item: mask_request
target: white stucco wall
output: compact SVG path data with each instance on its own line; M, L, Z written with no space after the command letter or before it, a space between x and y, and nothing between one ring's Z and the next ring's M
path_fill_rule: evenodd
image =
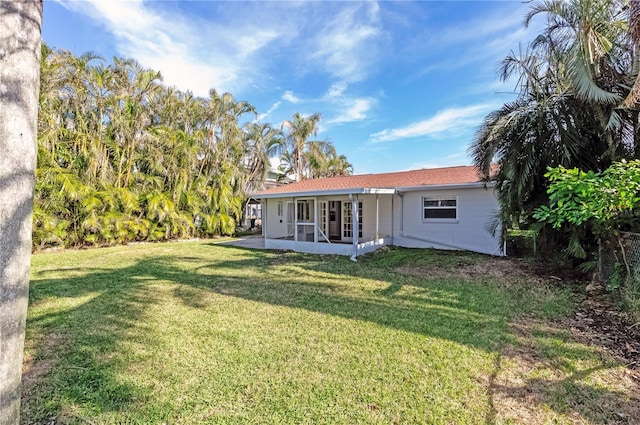
M278 238L286 236L287 231L286 222L286 203L287 199L262 199L263 223L263 233L266 238ZM282 201L283 208L283 212L282 216L278 216L278 201ZM266 212L266 220L265 217L265 210ZM266 202L266 208L264 207Z
M361 238L364 242L379 238L391 237L392 231L392 222L391 218L392 210L392 201L393 195L378 195L378 235L376 235L376 195L359 195L358 200L363 202L363 237Z
M492 188L470 188L468 189L419 191L413 192L405 192L403 196L396 195L394 203L394 224L393 245L408 247L450 249L460 249L474 251L494 255L502 255L499 237L495 238L485 229L499 210L499 205ZM423 197L455 197L457 201L457 221L423 221Z

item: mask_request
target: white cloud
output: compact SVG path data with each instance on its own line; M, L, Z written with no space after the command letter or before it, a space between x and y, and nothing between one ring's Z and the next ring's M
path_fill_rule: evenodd
M259 114L256 120L258 121L262 121L263 120L274 112L280 106L282 102L280 101L278 101L274 103L268 111L262 114Z
M506 2L488 15L478 15L478 19L473 19L458 25L427 27L422 36L413 38L413 42L408 45L403 52L420 51L430 60L423 60L424 66L411 76L412 81L427 74L434 72L440 73L467 68L473 66L484 70L487 79L495 79L495 64L505 58L511 50L517 50L520 44L533 40L542 28L540 20L534 20L528 28L524 28L523 21L524 14L531 8L529 4L518 4L514 2Z
M339 114L335 117L328 120L326 124L334 124L361 121L367 118L367 112L378 102L373 98L354 98L352 99L343 99L339 108Z
M198 2L201 13L192 12L193 8L179 7L179 3L142 0L111 1L103 0L55 0L64 7L88 18L103 28L114 37L117 55L135 58L144 66L161 72L167 85L174 85L183 90L189 89L199 96L206 96L211 88L244 96L243 92L255 86L264 87L276 67L285 68L299 76L311 72L337 77L344 82L361 81L373 68L383 35L379 14L379 6L376 2L352 3L278 2ZM283 99L294 103L301 101L290 92ZM336 95L340 95L340 86L335 86Z
M146 67L161 71L166 84L174 85L183 90L190 89L198 96L206 96L210 88L215 88L221 92L236 92L255 83L261 71L259 65L261 58L258 53L279 39L290 39L293 35L292 29L275 24L268 28L262 23L237 19L233 22L219 23L209 22L203 17L182 14L174 10L168 12L157 3L140 0L120 1L91 0L79 1L59 1L64 7L87 16L102 26L115 37L117 49L120 55L134 58Z
M477 126L488 111L492 109L492 105L488 104L481 104L458 108L450 108L437 113L433 117L398 128L392 129L385 129L370 136L371 143L376 143L392 141L403 139L436 135L440 133L468 128Z
M324 110L331 110L334 116L326 120L327 125L361 121L367 118L367 112L377 104L377 100L372 97L355 97L347 93L349 85L346 81L342 80L332 84L321 99L318 101L325 104Z
M317 66L323 67L325 71L347 81L361 81L369 71L369 65L375 60L379 39L382 34L382 27L379 21L379 5L375 2L369 2L342 9L330 20L328 24L318 30L315 40L315 45L310 57L312 62ZM363 8L367 8L363 13Z
M465 165L469 165L471 161L466 152L459 152L453 154L435 158L430 158L429 161L423 162L414 163L408 166L407 170L428 169L446 167Z
M348 83L344 81L340 81L331 85L326 94L325 97L330 98L334 98L342 96L348 87Z
M292 91L285 91L282 96L281 98L291 103L296 104L300 102L300 99L294 95Z
M473 43L483 39L490 39L497 36L500 37L506 33L510 33L515 29L522 28L524 11L530 6L520 6L505 13L505 9L501 8L500 12L487 16L479 16L478 19L466 22L460 26L450 26L434 35L436 37L432 41L440 45L464 44Z

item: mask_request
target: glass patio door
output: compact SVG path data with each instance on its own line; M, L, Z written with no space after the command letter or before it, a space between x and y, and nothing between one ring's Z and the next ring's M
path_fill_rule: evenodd
M318 203L318 241L329 242L328 229L328 202L322 201Z

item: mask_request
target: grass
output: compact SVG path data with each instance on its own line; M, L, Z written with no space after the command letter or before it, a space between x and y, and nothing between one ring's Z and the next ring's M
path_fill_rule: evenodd
M137 423L294 424L515 423L519 420L502 407L514 405L513 393L525 386L541 389L533 404L544 419L570 424L577 416L588 421L603 417L597 408L587 408L583 394L593 403L604 401L628 403L630 389L599 375L623 370L596 350L573 341L568 334L547 325L574 309L574 296L509 268L513 263L465 253L394 249L367 256L354 263L345 258L250 250L201 242L150 244L90 250L38 254L32 258L32 276L25 356L22 423ZM542 361L532 370L521 361L534 350ZM513 324L534 324L526 331Z

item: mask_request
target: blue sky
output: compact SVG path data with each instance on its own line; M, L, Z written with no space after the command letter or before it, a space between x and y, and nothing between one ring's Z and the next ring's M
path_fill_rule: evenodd
M165 83L205 97L211 88L232 93L238 99L247 101L256 107L261 119L277 126L297 112L304 114L322 113L323 119L317 138L331 140L340 153L347 156L357 174L471 164L466 151L476 129L486 115L514 97L514 82L500 84L495 71L497 62L535 37L542 21L527 29L521 24L528 5L518 1L407 1L391 2L259 1L205 1L49 0L44 3L43 38L50 46L69 50L76 54L92 51L110 61L113 56L135 58L146 67L161 71Z

